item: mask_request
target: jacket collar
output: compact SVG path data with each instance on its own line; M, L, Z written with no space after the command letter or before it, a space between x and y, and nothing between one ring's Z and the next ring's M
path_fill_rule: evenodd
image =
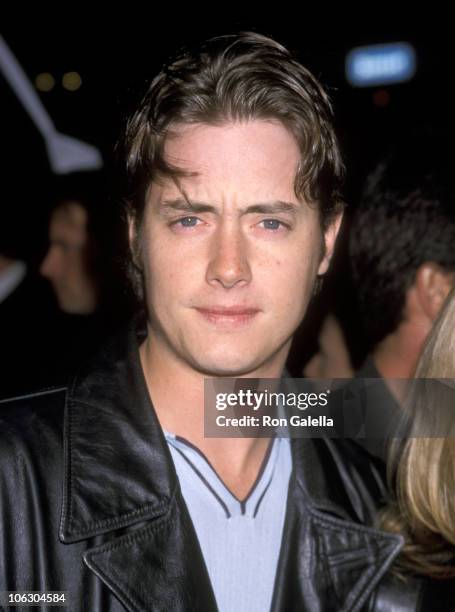
M68 389L65 408L64 445L64 482L60 537L63 542L69 543L95 536L165 514L176 491L177 477L169 451L156 415L153 409L139 359L139 343L133 325L127 334L116 336L95 359L84 367Z

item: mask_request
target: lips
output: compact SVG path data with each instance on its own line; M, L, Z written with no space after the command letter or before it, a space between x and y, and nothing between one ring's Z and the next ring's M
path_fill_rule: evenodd
M233 305L235 306L219 306L196 307L196 311L202 315L206 320L213 324L230 325L243 325L249 323L260 311L258 308Z

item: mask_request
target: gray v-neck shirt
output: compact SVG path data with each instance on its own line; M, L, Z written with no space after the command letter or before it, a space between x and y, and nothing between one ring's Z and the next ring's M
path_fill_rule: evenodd
M185 440L165 432L184 498L197 535L220 612L265 612L271 608L276 571L280 552L292 463L289 438L276 438L272 441L256 482L246 499L240 502L224 484L201 451Z

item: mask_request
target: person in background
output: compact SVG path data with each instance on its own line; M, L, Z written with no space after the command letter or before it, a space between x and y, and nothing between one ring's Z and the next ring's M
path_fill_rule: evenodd
M352 314L352 296L347 283L345 266L340 254L340 242L344 237L341 228L336 251L331 265L331 269L324 278L322 285L314 295L304 322L305 327L302 331L302 341L298 349L298 356L300 360L300 368L296 373L296 377L302 376L307 378L322 379L351 379L354 375L354 361L356 356L353 352L356 339L351 332L357 322Z
M353 216L349 238L349 249L354 285L369 355L363 366L357 374L364 377L409 378L413 376L425 341L455 279L455 190L448 139L428 129L422 129L403 139L369 176L360 203Z
M455 280L455 190L450 163L449 137L423 127L412 135L406 135L368 177L362 198L353 216L349 236L349 251L352 269L353 284L368 356L356 374L358 379L378 379L368 390L370 431L377 437L366 436L360 443L373 455L385 462L388 441L400 412L400 407L407 384L396 379L408 379L413 377L424 343Z
M63 200L57 204L52 213L49 229L49 248L40 268L40 274L49 280L55 293L60 309L65 313L85 315L92 314L97 310L100 298L100 287L95 274L94 265L96 259L89 256L91 246L88 229L88 215L87 210L81 202L76 200Z
M55 384L64 383L67 377L87 358L100 347L107 337L124 324L130 314L128 293L123 282L121 265L126 249L126 237L116 205L109 196L104 173L91 171L74 173L54 178L52 206L49 223L49 246L40 267L40 274L49 281L55 294L60 312L53 321L49 334L55 341L54 353L57 357L49 366Z
M318 351L312 356L303 369L303 376L310 378L328 379L335 378L351 378L354 374L354 372L342 327L335 315L328 313L324 319L318 337Z
M356 369L363 361L364 355L359 341L358 318L355 311L356 303L353 293L349 263L347 255L348 239L348 228L344 217L329 271L323 278L319 280L304 320L295 335L286 366L290 376L320 379L351 379Z
M388 457L388 469L391 488L393 495L390 504L380 515L379 526L391 532L405 536L405 544L394 566L396 577L383 584L383 598L387 590L390 595L404 589L403 582L405 577L408 590L407 607L403 606L403 610L437 610L441 612L455 609L455 423L453 412L455 405L455 290L453 290L435 323L425 345L416 370L416 382L404 407L411 420L409 435L403 440L395 439Z

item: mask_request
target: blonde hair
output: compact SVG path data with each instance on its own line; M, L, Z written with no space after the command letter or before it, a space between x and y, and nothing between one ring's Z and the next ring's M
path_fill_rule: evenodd
M396 565L398 572L411 572L435 578L455 578L455 439L454 435L455 416L453 412L454 382L445 379L455 379L455 288L450 294L428 338L416 372L416 379L438 379L437 381L419 380L411 391L407 405L412 415L412 421L410 433L404 442L396 439L392 442L388 460L388 473L394 500L382 513L379 520L381 528L404 535L405 544ZM421 437L424 432L435 437Z

